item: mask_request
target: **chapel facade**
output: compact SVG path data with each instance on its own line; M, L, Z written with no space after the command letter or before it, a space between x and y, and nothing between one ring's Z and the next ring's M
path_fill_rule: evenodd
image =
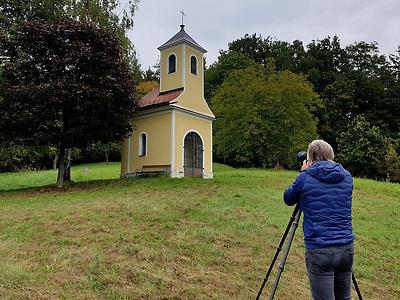
M215 118L204 97L204 55L207 51L186 33L185 26L181 25L180 31L168 41L158 48L160 52L160 87L151 91L138 101L139 111L133 116L132 123L134 130L131 136L124 142L121 153L121 177L140 176L167 172L173 178L189 177L213 178L212 159L212 123Z

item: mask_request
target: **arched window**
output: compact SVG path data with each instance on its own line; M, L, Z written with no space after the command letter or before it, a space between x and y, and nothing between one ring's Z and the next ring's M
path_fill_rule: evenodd
M175 54L171 54L168 59L168 74L170 74L176 72L176 58Z
M191 56L191 73L195 75L197 75L197 58L195 56Z
M146 133L141 133L139 139L139 156L146 156L147 154L147 137Z

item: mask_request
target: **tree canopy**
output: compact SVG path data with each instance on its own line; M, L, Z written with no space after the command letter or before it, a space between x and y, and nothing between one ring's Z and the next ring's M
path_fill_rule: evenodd
M135 108L134 99L135 85L131 71L123 56L123 51L116 36L112 31L99 27L92 23L84 23L66 19L49 23L37 22L27 22L17 28L14 34L1 36L0 50L6 57L3 74L3 82L0 92L2 99L0 103L0 139L9 141L19 139L30 145L43 145L56 147L60 158L58 184L62 186L66 150L74 147L81 148L94 143L121 142L132 130L129 120Z
M378 128L383 138L395 140L400 138L400 46L396 53L387 56L380 54L377 42L359 41L344 47L337 36L313 40L305 46L301 41L296 40L291 43L253 34L245 36L229 43L227 50L222 51L217 61L211 65L205 74L205 87L206 95L211 99L232 71L243 69L251 65L267 67L272 64L278 72L289 71L301 75L309 82L321 101L321 105L308 108L317 122L317 135L331 144L337 152L342 133L347 131L350 124L361 115L369 124ZM373 176L360 169L355 169L355 175ZM392 154L395 148L398 154L400 150L396 145L384 148ZM238 103L242 100L238 97ZM240 94L245 92L236 91Z
M214 95L216 90L230 73L235 70L244 69L251 66L256 66L257 64L254 60L241 53L233 51L221 51L217 61L210 66L206 71L205 78L205 98L209 101Z
M254 66L240 70L232 71L217 90L215 95L212 99L212 108L216 116L214 141L217 157L238 166L273 166L277 165L293 166L293 158L297 152L307 147L307 141L316 137L316 129L315 122L307 107L318 104L318 97L304 78L289 71L279 72L259 66Z

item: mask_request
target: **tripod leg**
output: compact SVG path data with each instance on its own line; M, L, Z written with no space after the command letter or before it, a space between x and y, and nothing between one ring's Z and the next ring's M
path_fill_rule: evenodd
M300 208L299 204L297 204L291 216L290 220L282 237L276 252L269 268L267 272L261 287L258 294L255 300L259 300L260 297L268 279L270 274L277 259L288 234L291 227L300 209Z
M358 296L359 300L362 300L363 299L359 288L357 283L356 278L353 272L352 274L352 280L356 291Z
M283 254L281 262L279 266L277 275L270 295L269 300L273 300L276 290L278 286L281 275L284 269L284 266L286 262L291 245L294 238L295 233L298 226L299 221L301 213L301 211L298 211L293 222L292 226L292 230L290 235L286 246L285 251Z

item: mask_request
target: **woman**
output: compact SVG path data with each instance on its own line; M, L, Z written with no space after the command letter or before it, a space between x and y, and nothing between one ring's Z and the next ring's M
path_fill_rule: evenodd
M302 171L291 186L284 192L284 200L287 205L293 205L299 202L304 216L303 227L306 250L306 263L312 294L314 300L351 299L351 288L352 268L354 253L354 237L352 229L352 192L353 186L351 174L339 164L333 161L334 155L332 147L324 141L316 140L309 144L307 155L307 160L303 162Z

